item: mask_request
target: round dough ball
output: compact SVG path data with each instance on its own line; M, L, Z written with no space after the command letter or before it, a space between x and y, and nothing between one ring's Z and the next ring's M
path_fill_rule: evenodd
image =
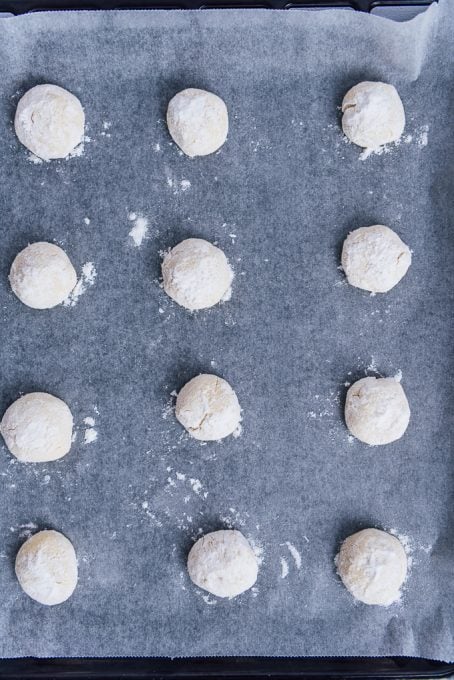
M59 247L51 243L37 242L29 245L17 255L11 267L9 279L13 292L26 305L35 309L45 309L55 307L66 299L77 283L77 274L71 262L65 252Z
M49 394L40 392L33 392L25 395L16 400L5 412L0 425L0 431L10 452L19 460L23 462L44 462L53 461L61 458L68 453L71 447L73 420L71 412L65 402Z
M395 87L387 83L366 81L358 84L350 89L344 97L342 104L342 126L344 133L350 141L363 148L376 149L382 145L396 141L400 138L405 126L405 114L402 102Z
M25 593L38 602L45 605L54 605L62 603L69 598L75 589L78 577L77 560L74 549L70 541L58 531L46 530L37 533L31 537L22 545L17 554L15 564L15 570L18 581Z
M358 228L350 233L344 242L341 262L348 281L353 286L376 293L383 293L392 289L405 275L411 263L411 253L409 248L399 237L396 233L386 226L380 225Z
M163 282L165 292L180 305L192 311L211 307L230 297L233 272L223 251L203 239L190 238L181 242L165 255L162 265Z
M348 537L343 543L335 560L339 576L350 593L358 600L366 604L388 606L400 598L400 588L406 579L407 571L407 558L404 548L397 538L381 530L370 528L358 532Z
M212 374L202 374L187 382L179 393L176 402L176 417L183 426L195 439L203 441L216 441L231 435L238 427L241 421L241 409L236 395L228 382Z
M183 152L190 157L203 156L214 153L223 145L226 140L228 132L228 112L224 101L216 95L210 92L194 88L188 88L176 94L169 102L167 112L167 124L170 135Z
M345 408L345 418L347 426L353 436L369 445L381 445L388 444L401 438L408 427L410 416L410 408L404 391L400 383L393 378L384 378L366 377L355 382L347 392Z
M80 144L84 135L85 116L80 101L68 91L56 85L45 84L36 86L26 92L19 102L17 108L14 122L16 134L20 142L35 155L44 160L64 158Z
M190 550L187 563L189 575L195 585L219 597L234 597L244 592L252 587L256 581L258 572L258 565L256 556L246 538L237 530L220 530L208 534L199 539Z

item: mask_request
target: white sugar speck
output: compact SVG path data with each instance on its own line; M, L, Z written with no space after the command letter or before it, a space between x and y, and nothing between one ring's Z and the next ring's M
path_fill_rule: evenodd
M94 442L97 440L98 436L97 430L93 428L89 428L85 430L84 438L84 442L85 444L89 444Z
M191 182L189 180L183 179L180 183L181 190L184 192L188 190L191 186Z
M84 221L85 225L88 225L86 226L90 225L90 219L87 217L85 217L83 221Z
M286 562L285 558L281 557L280 559L281 567L281 578L284 579L286 578L289 572L289 569L287 561Z
M97 276L97 272L92 262L86 262L82 268L82 273L75 287L68 297L63 303L64 306L74 306L77 302L80 296L85 292L88 287L93 285Z
M148 231L148 220L142 216L138 216L134 213L130 213L128 217L129 220L134 222L134 226L132 228L129 233L129 237L133 240L135 246L140 247ZM133 219L130 215L134 215Z
M287 541L286 545L291 555L295 562L296 566L298 570L301 568L301 556L299 552L293 544Z

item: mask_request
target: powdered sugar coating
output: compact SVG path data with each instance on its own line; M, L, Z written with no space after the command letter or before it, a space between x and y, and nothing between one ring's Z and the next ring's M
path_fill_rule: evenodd
M228 382L217 376L210 374L202 374L192 379L182 388L177 397L175 414L177 419L194 438L203 441L216 441L233 434L241 422L241 409L236 394Z
M36 156L44 160L64 158L76 148L82 141L84 135L85 115L80 101L72 94L66 90L56 85L45 84L36 86L27 91L18 103L14 123L17 136L20 142Z
M392 289L405 275L411 263L411 252L407 245L389 227L382 225L358 228L349 234L343 244L342 257L342 265L348 281L353 286L375 293L383 293Z
M348 537L342 544L339 552L335 560L338 572L345 586L355 598L366 604L387 606L400 599L400 589L405 580L407 573L407 558L404 548L398 539L390 534L380 530L370 528L358 532Z
M54 307L64 301L74 288L77 282L77 274L71 262L65 252L59 247L54 244L45 242L37 242L29 245L17 255L10 269L9 280L13 291L24 304L35 309L45 309Z
M214 153L223 145L226 140L228 132L228 115L227 108L223 100L215 94L196 88L188 88L178 93L170 100L167 111L167 123L170 135L183 152L190 157L203 156Z
M194 310L212 307L224 299L229 299L233 273L224 252L204 239L190 238L181 242L165 255L162 266L164 289L168 295L180 305L190 310Z
M15 564L16 575L21 586L25 593L38 602L45 605L57 605L67 600L73 592L77 584L78 572L76 554L70 541L60 533L52 530L46 530L37 533L30 538L22 545L17 554Z
M22 396L9 406L4 415L0 424L0 431L10 452L22 462L44 462L57 460L67 454L71 447L73 420L71 412L65 402L50 394L39 392L34 392Z
M244 592L253 586L256 581L258 573L257 557L246 538L238 530L220 530L205 535L196 542L191 549L188 556L188 570L191 580L199 587L219 597L226 598L232 598Z
M353 436L369 445L385 445L397 440L402 437L408 427L410 416L410 408L402 385L393 378L377 378L370 376L359 380L350 387L347 393L345 407L345 418L347 426Z
M402 135L405 125L405 114L402 102L396 89L393 85L381 82L363 81L351 88L344 97L342 104L342 126L344 133L352 142L361 147L373 150L381 146L398 140Z

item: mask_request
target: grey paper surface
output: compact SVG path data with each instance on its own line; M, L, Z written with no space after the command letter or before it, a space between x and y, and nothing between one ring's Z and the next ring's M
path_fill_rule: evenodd
M68 457L53 464L25 465L14 462L4 446L0 457L1 501L0 623L2 656L203 655L412 655L453 661L452 367L454 138L452 62L454 11L446 1L408 24L398 24L351 12L252 11L44 13L0 21L0 210L1 218L0 283L1 411L23 392L44 389L66 400L75 415L77 438ZM411 544L412 567L401 602L385 609L355 603L336 576L333 559L342 538L368 525L395 530ZM35 165L15 138L12 123L17 99L28 87L50 81L78 94L86 110L88 138L83 156ZM173 304L159 287L160 251L189 236L204 237L223 248L236 270L231 302L193 315ZM9 288L6 274L17 251L35 239L61 243L78 269L92 261L98 277L74 306L37 313L20 304ZM229 526L239 528L263 553L257 588L231 601L218 600L193 588L184 569L187 552L197 534ZM361 162L359 149L343 141L338 107L347 88L364 78L390 81L398 87L409 119L402 144ZM413 413L408 431L400 441L378 449L350 440L341 415L347 383L373 373L401 376ZM413 250L413 263L405 279L390 294L373 296L347 286L338 267L342 241L350 229L376 223L389 224ZM79 557L80 583L68 603L48 609L21 592L13 571L15 553L29 531L53 527L70 537ZM244 411L242 436L204 446L186 436L172 414L170 394L198 372L214 372L232 383ZM192 160L179 154L168 135L164 120L167 101L187 85L211 89L224 98L231 114L229 139L218 155ZM131 212L149 219L148 237L137 249L129 236ZM98 441L84 444L86 417L94 417Z

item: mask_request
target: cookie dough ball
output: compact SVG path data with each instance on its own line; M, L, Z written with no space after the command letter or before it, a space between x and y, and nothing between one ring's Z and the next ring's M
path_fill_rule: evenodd
M375 293L383 293L392 289L405 275L411 263L411 253L409 248L399 237L396 233L386 226L380 225L358 228L350 233L344 242L341 262L348 281L353 286Z
M77 584L78 575L76 554L70 541L59 532L51 530L45 530L34 535L23 544L16 555L15 570L18 581L25 593L38 602L45 605L57 605L68 599L72 594Z
M400 588L406 579L407 571L407 558L404 548L397 538L381 530L370 528L358 532L348 537L343 543L335 561L339 575L345 586L356 599L366 604L388 606L400 598Z
M176 402L176 417L183 426L195 439L205 441L216 441L234 433L241 421L241 409L236 395L228 382L212 374L202 374L188 381L179 393Z
M17 255L11 267L9 279L13 292L26 305L35 309L45 309L55 307L66 299L77 283L77 277L75 269L65 252L59 247L51 243L43 242L37 242L29 245Z
M71 447L73 420L71 412L67 405L60 399L49 394L40 392L33 392L25 395L16 400L5 412L0 425L0 431L10 452L19 460L23 462L45 462L57 460L67 454Z
M400 138L405 126L405 114L402 102L395 87L387 83L366 81L358 84L349 90L344 97L342 104L342 126L344 133L350 141L363 148L376 149L382 145L396 141Z
M68 91L58 86L46 84L36 86L25 93L18 103L14 122L16 134L20 142L35 155L44 160L64 158L80 144L84 135L85 116L80 101Z
M202 239L190 238L181 242L165 255L162 265L163 284L165 292L180 305L192 311L211 307L230 297L233 272L224 253L217 247Z
M410 416L410 408L404 391L400 383L393 378L384 378L366 377L355 382L347 392L345 408L345 418L347 426L353 436L369 445L381 445L388 444L401 438L408 427Z
M170 135L183 152L190 157L203 156L214 153L225 143L228 132L228 113L224 101L216 95L210 92L194 88L188 88L176 94L169 102L167 112L167 123Z
M190 550L188 557L188 569L189 575L194 584L216 596L232 598L244 592L252 587L256 581L258 572L258 565L256 556L246 538L237 530L220 530L208 534L199 539Z

